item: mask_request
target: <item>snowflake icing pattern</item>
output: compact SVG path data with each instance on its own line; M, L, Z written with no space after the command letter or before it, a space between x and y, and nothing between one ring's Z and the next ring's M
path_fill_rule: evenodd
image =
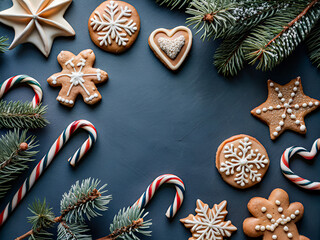
M221 164L220 171L225 173L228 176L233 175L237 172L234 179L236 183L243 187L249 182L248 178L253 182L257 181L260 182L261 180L261 173L258 173L258 169L265 168L269 161L266 156L261 154L258 149L252 150L252 142L250 142L248 137L243 138L245 139L239 141L240 145L235 149L233 144L227 145L224 150L225 158L230 160L225 162ZM256 170L252 169L256 166Z
M197 201L197 206L196 210L197 215L195 216L191 214L186 218L180 220L186 227L191 229L192 234L192 238L189 238L189 240L223 240L223 237L230 237L232 233L238 229L233 225L232 225L231 221L224 221L226 216L228 213L226 209L227 205L226 201L221 202L219 205L215 204L211 210L208 205L203 203L199 198Z
M96 10L94 18L91 18L91 25L94 31L99 31L98 35L101 35L98 39L100 42L100 46L106 46L111 45L113 39L120 46L125 46L129 40L127 37L128 35L130 36L136 32L137 28L136 24L133 20L129 20L132 11L127 7L120 7L120 12L118 16L116 16L119 11L118 4L113 1L110 1L110 4L106 4L106 8L103 10L107 13L102 15Z

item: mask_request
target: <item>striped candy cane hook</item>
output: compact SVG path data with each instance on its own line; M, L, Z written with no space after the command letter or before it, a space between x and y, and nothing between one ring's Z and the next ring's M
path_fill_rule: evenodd
M305 148L299 147L291 147L286 149L283 154L280 161L280 165L282 172L284 175L286 177L291 181L297 185L303 188L311 190L320 190L320 182L313 182L307 179L305 179L297 175L290 169L289 164L290 159L293 155L297 154L308 160L309 160L313 159L318 152L320 147L320 138L319 137L314 143L310 152L308 152Z
M1 212L0 217L0 226L6 221L8 217L17 206L23 198L32 187L39 178L50 164L54 158L70 138L75 131L80 128L86 130L90 136L88 138L75 153L73 156L68 159L69 163L74 167L80 160L90 149L97 138L97 132L93 124L88 121L84 120L79 120L71 123L62 133L51 147L47 154L44 156L33 170L29 177L25 180L23 184L16 193L10 202L6 205L5 209Z
M43 94L42 89L38 81L31 77L26 75L18 75L8 79L1 84L0 91L0 97L1 99L4 95L6 93L13 87L23 83L25 83L32 87L35 93L35 96L33 97L32 104L33 108L34 108L39 105L42 99Z
M173 204L169 207L166 213L167 218L172 218L174 217L181 206L183 202L184 197L185 187L183 182L180 178L175 175L169 174L165 174L158 177L149 185L147 189L138 200L134 203L132 207L136 207L143 208L148 204L154 195L156 191L160 188L160 186L166 183L174 184L175 186L176 192Z

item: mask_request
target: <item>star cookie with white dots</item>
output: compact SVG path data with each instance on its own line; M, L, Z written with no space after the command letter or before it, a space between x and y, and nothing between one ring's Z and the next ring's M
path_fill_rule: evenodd
M305 116L319 107L320 101L309 97L304 94L300 77L295 78L285 85L278 84L268 79L268 99L262 104L251 111L251 114L266 123L269 127L271 140L274 140L282 134L286 130L291 130L302 134L306 134L306 126L304 120Z

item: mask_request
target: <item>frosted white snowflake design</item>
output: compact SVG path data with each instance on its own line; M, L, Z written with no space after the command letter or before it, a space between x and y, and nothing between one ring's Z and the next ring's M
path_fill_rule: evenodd
M101 35L98 39L100 42L100 46L106 46L111 45L113 39L120 46L125 46L129 40L127 37L128 35L130 36L136 32L137 28L136 24L133 20L129 20L132 11L126 6L124 8L120 6L120 13L116 18L116 15L119 11L118 5L115 1L111 1L106 4L106 8L103 10L107 13L102 15L96 10L94 18L91 18L91 25L94 31L98 31L98 35Z
M197 207L195 211L198 214L195 216L191 215L187 218L181 220L183 224L187 227L191 227L192 236L191 240L223 240L223 237L230 237L234 231L238 229L232 225L231 221L224 221L227 214L226 207L227 202L224 201L218 205L215 204L213 209L210 209L208 205L197 199Z
M220 164L220 171L225 173L227 176L236 174L234 179L236 183L243 187L249 182L248 178L253 182L257 181L260 182L261 180L261 173L258 173L258 169L265 168L269 161L266 156L261 154L258 149L252 150L252 142L250 142L248 137L246 137L242 140L239 140L239 144L238 148L234 148L234 144L226 145L224 150L225 158L230 160ZM256 170L252 169L256 166Z
M80 62L76 65L79 69L77 72L74 62L74 58L70 58L65 64L66 66L70 65L73 70L70 74L68 73L61 74L56 76L52 76L53 81L52 84L57 84L57 79L61 77L65 77L66 76L70 78L70 82L71 84L66 95L69 96L71 91L74 86L76 86L80 85L84 90L88 96L88 97L85 98L85 101L89 102L93 99L98 97L98 94L96 93L92 95L90 93L86 87L84 86L85 81L84 77L92 76L96 77L98 81L101 81L101 71L100 69L96 69L96 73L94 74L87 74L83 73L83 68L84 68L86 64L86 60L84 59L80 59ZM58 99L60 101L68 101L59 96ZM72 99L70 103L70 104L74 104L73 103Z

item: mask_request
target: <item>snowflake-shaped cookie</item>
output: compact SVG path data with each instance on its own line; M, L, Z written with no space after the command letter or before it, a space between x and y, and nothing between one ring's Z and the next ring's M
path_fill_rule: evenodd
M74 36L75 32L68 22L63 17L64 14L70 4L71 4L72 0L53 0L47 1L41 0L12 0L13 6L9 9L0 12L0 22L5 24L14 28L15 32L15 37L9 49L12 49L22 43L30 42L37 46L42 53L47 57L50 53L54 38L60 36Z
M304 208L302 204L297 202L290 204L288 194L284 190L280 189L275 189L270 195L269 199L257 197L251 199L248 204L248 209L253 216L253 217L245 219L243 225L243 229L245 234L250 237L258 237L263 236L263 240L308 240L308 238L300 235L297 228L295 223L301 219L304 212Z
M268 168L269 164L269 160L266 151L259 141L252 137L247 135L237 135L226 140L222 143L218 149L216 159L216 166L222 176L224 180L233 186L240 188L248 188L261 181L261 180Z
M276 139L281 133L288 129L299 133L306 134L306 128L304 118L307 114L319 107L320 102L317 100L309 97L304 94L302 86L300 76L299 78L294 79L285 85L280 85L270 80L268 82L268 97L266 101L262 104L251 111L252 115L260 119L264 122L269 125L270 135L272 140Z
M196 215L191 214L186 218L179 220L184 224L186 228L190 228L192 236L189 240L223 240L223 237L230 237L234 231L238 229L233 225L232 225L231 221L225 221L225 218L228 213L226 209L227 207L227 202L225 201L221 202L219 205L215 204L211 210L208 205L203 203L199 198L197 201L197 208L195 209Z
M94 104L101 100L101 95L96 88L95 84L105 82L108 78L108 74L104 71L93 67L95 60L95 55L92 50L88 49L83 51L76 56L72 53L67 51L63 51L59 54L57 59L63 70L59 73L54 74L47 80L50 85L55 87L60 85L62 88L57 99L60 103L64 105L69 107L73 107L77 96L81 94L84 100L88 104Z
M114 52L120 52L124 50L132 44L135 40L137 36L140 29L140 19L138 14L135 8L129 4L121 1L106 1L97 8L92 14L89 21L89 28L91 37L95 44L103 49L107 51Z

